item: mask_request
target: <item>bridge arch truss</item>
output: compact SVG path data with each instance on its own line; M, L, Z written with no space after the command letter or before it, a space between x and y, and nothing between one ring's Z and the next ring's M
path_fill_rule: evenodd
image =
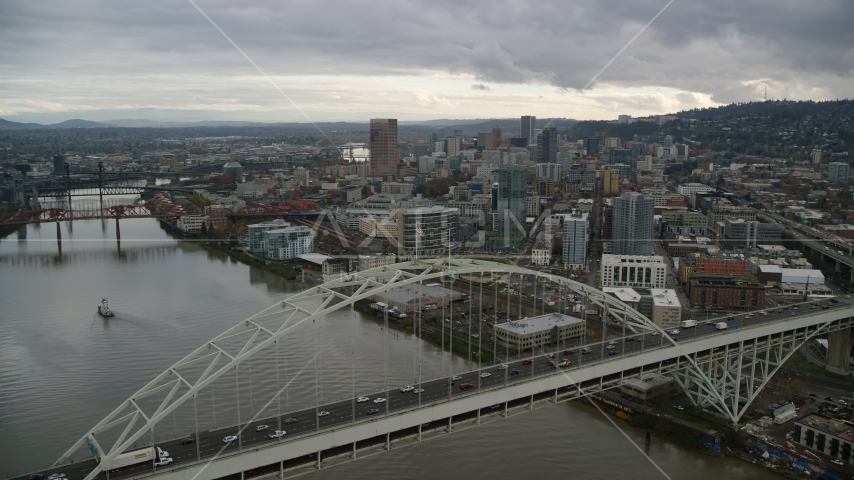
M85 447L102 459L85 480L90 480L106 469L117 456L131 448L149 432L152 436L155 427L185 403L193 403L199 393L220 377L238 368L241 364L282 339L301 325L375 295L406 285L444 278L479 275L534 275L556 283L583 296L633 332L656 332L675 346L674 341L647 317L619 300L588 285L559 276L501 263L474 259L421 259L355 272L295 294L240 322L196 349L158 375L93 427L56 461L56 465L67 461L80 449ZM102 445L98 437L103 431L121 429L116 439ZM158 400L147 409L142 407L143 403L154 398Z

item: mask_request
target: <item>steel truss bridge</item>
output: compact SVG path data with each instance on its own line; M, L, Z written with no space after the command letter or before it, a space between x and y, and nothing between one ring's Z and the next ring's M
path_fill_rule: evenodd
M184 215L203 214L205 209L199 207L185 207L181 210L176 210L174 204L168 207L153 204L131 205L112 205L102 207L100 203L92 201L81 207L71 208L50 208L31 210L22 210L0 215L0 226L30 224L95 219L157 218L177 218ZM291 211L288 206L265 205L254 205L240 208L235 210L227 209L220 209L219 214L228 217L316 217L322 213L318 211Z
M593 287L561 277L510 265L476 259L420 259L353 273L294 295L246 319L200 346L151 380L82 436L56 463L72 480L102 478L118 454L154 443L154 431L173 423L176 410L196 421L194 432L177 435L171 441L157 443L174 456L188 455L171 466L156 468L149 464L117 471L105 478L215 479L257 468L283 472L289 462L311 458L321 468L323 459L336 455L357 456L357 451L378 440L390 449L392 439L421 440L424 429L442 428L450 434L455 423L480 423L482 413L505 415L512 408L531 408L536 401L563 401L620 386L627 380L655 374L670 374L696 405L710 410L736 424L762 389L793 352L818 335L846 332L853 326L854 308L846 299L829 309L801 309L799 314L762 316L740 322L740 328L721 331L697 328L674 339L638 311ZM387 384L385 390L370 396L387 398L373 414L354 398L292 412L269 413L263 409L249 418L241 418L239 404L236 423L205 431L199 425L199 404L218 379L233 375L237 384L238 372L254 359L271 359L275 347L277 388L278 384L278 348L316 320L342 309L353 309L355 303L391 289L458 278L510 281L509 275L532 275L555 282L600 307L609 321L618 323L636 342L622 341L615 356L606 355L605 338L586 345L594 352L586 357L577 352L570 367L556 370L543 360L550 351L524 352L497 360L510 366L502 370L493 363L459 375L471 388L452 387L447 375L426 381L414 380L410 383L425 390L415 395L398 393ZM263 422L288 431L286 436L270 439L253 428ZM196 442L184 447L178 439L188 436ZM221 442L224 435L236 435L232 442ZM101 459L97 465L91 458L90 450ZM269 401L288 388L286 383ZM509 292L507 312L511 311ZM330 416L317 415L326 410Z

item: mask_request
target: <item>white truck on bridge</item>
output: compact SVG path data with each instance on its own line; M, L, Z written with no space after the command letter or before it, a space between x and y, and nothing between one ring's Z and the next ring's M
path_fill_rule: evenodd
M110 471L117 469L145 462L151 463L159 458L157 457L165 457L169 454L158 447L150 447L146 448L124 453L119 455L112 461L108 467Z
M728 328L728 324L725 322L718 322L716 325L716 329L719 330L725 330Z
M689 328L696 327L696 320L683 320L681 323L681 327L684 328Z

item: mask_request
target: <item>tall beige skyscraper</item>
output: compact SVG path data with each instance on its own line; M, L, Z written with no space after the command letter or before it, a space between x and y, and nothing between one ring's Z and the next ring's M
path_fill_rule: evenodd
M381 177L385 180L395 180L397 173L397 161L398 153L397 136L398 128L396 119L370 119L370 161L371 175L375 177Z

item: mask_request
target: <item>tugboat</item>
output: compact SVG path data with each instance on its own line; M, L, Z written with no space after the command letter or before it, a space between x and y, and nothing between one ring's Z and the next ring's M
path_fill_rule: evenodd
M98 312L102 317L107 318L113 317L116 315L108 308L108 301L106 298L102 298L102 305L98 307Z

